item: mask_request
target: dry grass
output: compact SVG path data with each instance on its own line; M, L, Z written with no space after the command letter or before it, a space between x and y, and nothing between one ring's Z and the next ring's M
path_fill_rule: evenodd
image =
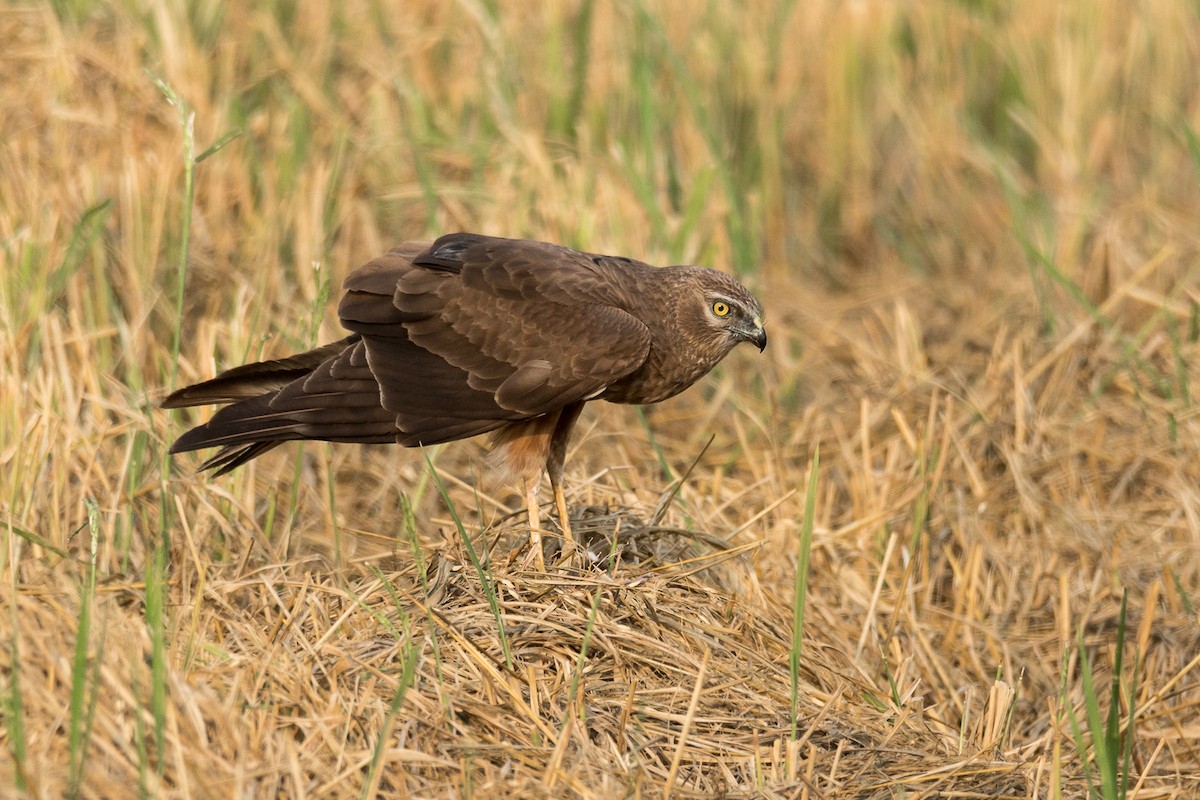
M1183 0L1024 5L949 3L549 4L496 15L486 1L235 5L9 5L0 10L0 634L3 643L0 795L42 797L415 796L1084 797L1120 795L1099 787L1105 745L1087 726L1089 680L1104 715L1116 676L1119 723L1132 731L1128 796L1186 798L1200 793L1200 426L1191 371L1200 356L1200 145L1200 18ZM326 293L347 271L396 241L454 228L541 238L659 261L710 263L742 272L766 300L772 345L764 356L739 351L688 395L652 409L591 408L568 466L570 500L598 555L593 569L532 575L515 561L519 500L485 470L481 444L454 444L428 454L484 564L477 572L419 453L392 448L288 447L216 482L162 453L188 420L155 409L170 384L338 334ZM172 357L178 260L187 205L179 118L144 70L164 79L194 111L198 152L236 128L243 134L197 167L179 362ZM790 716L793 581L809 468L821 446L795 737ZM705 451L656 530L645 521L700 451Z

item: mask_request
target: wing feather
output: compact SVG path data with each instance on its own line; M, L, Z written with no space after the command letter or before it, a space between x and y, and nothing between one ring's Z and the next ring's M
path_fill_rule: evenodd
M544 414L593 395L641 366L650 351L650 333L644 324L619 307L612 287L585 254L545 243L451 233L414 257L397 248L350 277L339 313L345 326L363 336L372 368L381 385L384 406L396 411L402 431L417 424L416 404L429 407L412 396L414 377L429 381L428 395L442 389L442 410L461 402L481 412L488 396L494 420L522 419Z
M215 378L183 388L169 395L162 403L163 408L178 408L202 405L229 403L257 396L279 389L297 379L306 376L327 360L352 346L360 337L354 335L310 351L286 358L250 364L226 370Z

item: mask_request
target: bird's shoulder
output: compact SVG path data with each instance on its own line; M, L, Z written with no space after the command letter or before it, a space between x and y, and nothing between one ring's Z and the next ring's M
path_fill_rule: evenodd
M416 257L413 263L419 267L458 271L463 287L507 298L556 302L570 305L576 303L599 303L624 306L639 293L651 290L656 268L630 258L592 253L542 241L489 237L467 234L452 234L436 241L427 252Z

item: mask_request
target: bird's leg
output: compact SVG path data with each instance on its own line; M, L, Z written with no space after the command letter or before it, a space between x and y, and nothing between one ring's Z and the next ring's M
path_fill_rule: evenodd
M530 529L530 545L534 561L540 570L545 571L545 564L541 537L540 514L537 498L540 482L540 472L535 471L525 476L525 493L526 507Z
M555 503L564 537L565 545L574 546L574 540L569 521L569 516L564 493L561 481L561 466L556 477L552 472L550 477Z
M546 461L546 468L554 494L555 503L564 537L564 549L569 547L573 548L575 543L570 525L568 510L562 483L563 470L571 431L584 406L583 401L566 406L561 410L557 424L553 433Z

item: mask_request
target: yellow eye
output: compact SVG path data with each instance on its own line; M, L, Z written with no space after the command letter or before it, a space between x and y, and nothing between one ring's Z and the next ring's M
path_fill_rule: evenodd
M715 315L719 317L726 317L730 312L730 307L725 301L715 301L712 306L712 310Z

